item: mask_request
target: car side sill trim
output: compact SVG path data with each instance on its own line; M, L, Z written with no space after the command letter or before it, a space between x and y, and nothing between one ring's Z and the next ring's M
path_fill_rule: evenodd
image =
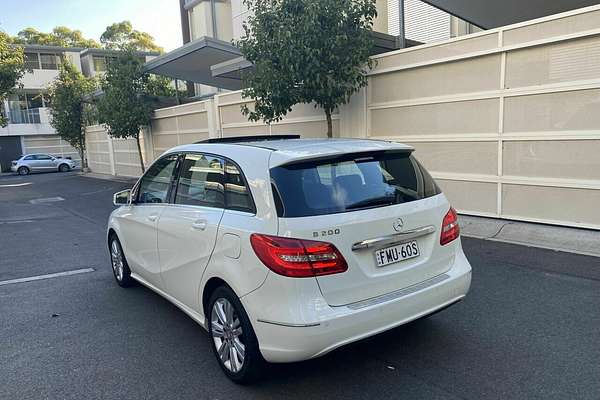
M393 234L376 238L368 239L352 244L352 250L354 251L384 245L391 245L413 239L435 232L435 227L431 225L426 226L403 232Z
M297 328L298 327L313 327L318 326L321 324L319 323L299 324L287 323L276 322L262 319L257 319L258 322L270 324L280 326Z

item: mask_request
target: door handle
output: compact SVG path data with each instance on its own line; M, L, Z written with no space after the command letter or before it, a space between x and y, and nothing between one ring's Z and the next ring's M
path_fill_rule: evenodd
M206 229L207 225L207 224L206 220L198 220L192 223L192 227L194 230L198 230L203 231Z
M149 215L147 218L149 221L154 222L157 220L158 216L159 215Z

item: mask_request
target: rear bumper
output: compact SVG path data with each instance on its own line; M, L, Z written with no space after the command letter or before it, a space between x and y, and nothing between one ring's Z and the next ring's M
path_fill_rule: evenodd
M285 296L281 302L294 301L302 305L287 304L290 314L288 318L282 318L281 313L271 313L276 315L269 315L270 311L278 308L264 304L264 289L278 291L274 288L264 287L269 285L268 281L258 290L241 299L252 320L263 357L270 362L293 362L318 357L342 346L385 331L435 312L464 298L469 290L471 281L471 266L460 248L451 268L444 274L419 284L379 298L347 306L333 307L327 305L320 294L312 299L306 297L307 291L282 293ZM280 301L278 296L271 296L271 301Z

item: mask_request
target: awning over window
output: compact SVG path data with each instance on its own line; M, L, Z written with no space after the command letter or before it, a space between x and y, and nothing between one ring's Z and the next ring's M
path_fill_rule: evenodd
M184 80L227 89L234 90L240 89L242 83L237 79L233 79L226 76L214 76L211 72L211 66L240 57L241 54L238 48L226 42L207 37L203 37L186 44L183 46L152 60L145 64L144 68L146 72L165 76L176 79Z
M488 0L423 0L423 1L484 29L490 29L538 18L593 5L600 4L600 0Z
M207 37L203 37L156 58L145 64L145 71L151 73L165 76L176 79L189 81L201 84L233 90L238 90L242 88L241 71L252 67L252 64L243 58L238 48L227 42ZM390 35L373 32L374 44L373 54L394 50L398 48L398 41L396 37Z

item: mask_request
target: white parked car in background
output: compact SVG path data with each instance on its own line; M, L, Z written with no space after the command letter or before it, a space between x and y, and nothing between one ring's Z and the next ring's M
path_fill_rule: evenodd
M120 286L128 286L135 280L166 297L209 331L215 355L225 373L235 382L247 382L255 378L263 362L292 362L318 357L344 345L431 314L463 299L471 286L471 267L462 250L456 213L427 171L416 161L410 146L386 141L343 139L317 140L299 139L291 137L217 139L173 148L158 159L132 189L115 194L114 203L121 206L112 213L108 224L108 243L115 277Z
M19 174L20 175L26 175L35 172L47 172L51 171L66 172L73 170L77 167L76 163L70 159L44 154L28 154L22 156L17 160L12 161L11 166L11 171Z

